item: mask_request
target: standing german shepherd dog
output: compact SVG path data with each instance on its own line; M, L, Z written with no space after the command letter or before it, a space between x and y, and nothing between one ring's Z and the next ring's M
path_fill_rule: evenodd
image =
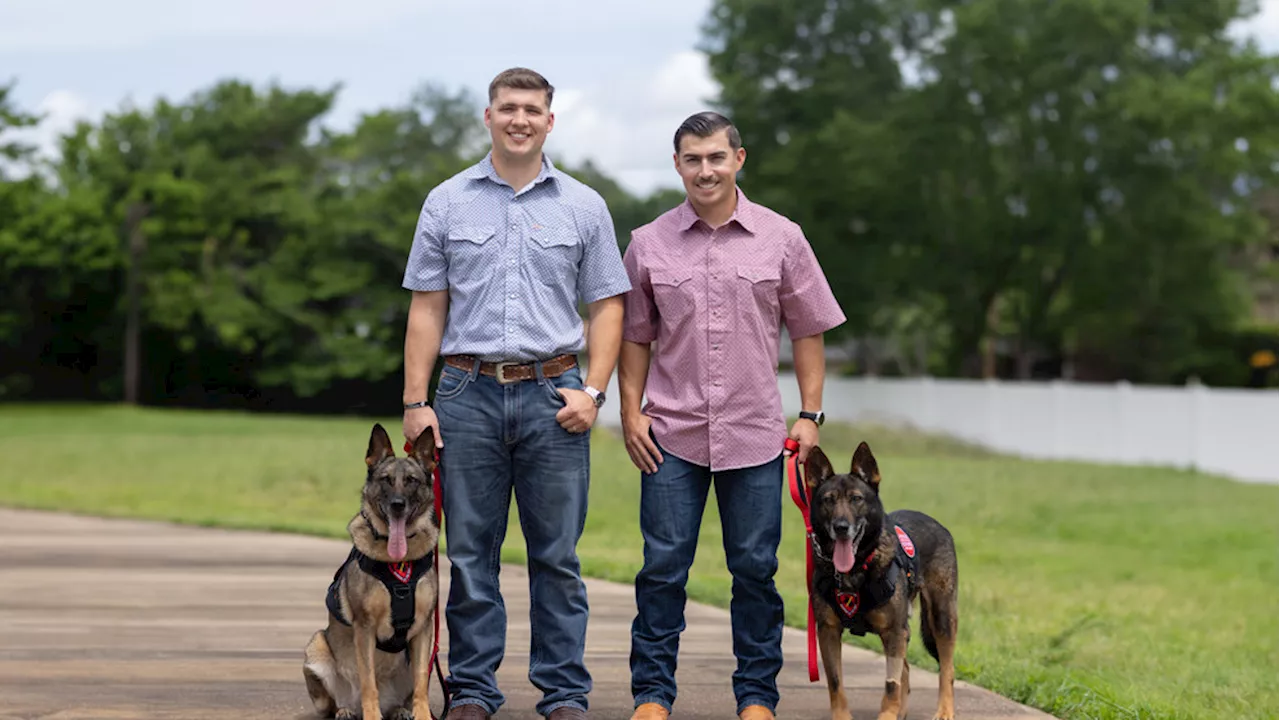
M833 720L849 720L850 716L842 685L841 636L845 629L860 636L873 631L881 637L887 666L885 689L878 720L897 720L905 716L909 689L909 667L906 662L911 607L918 594L921 607L921 633L926 649L940 664L939 692L935 720L954 719L954 678L953 655L956 641L958 567L952 535L939 522L920 512L901 510L886 514L879 497L880 473L869 446L863 441L855 451L849 474L836 474L824 453L815 446L806 459L806 483L810 498L814 568L809 587L824 670L826 674Z
M347 526L354 545L349 556L336 573L325 602L329 610L328 626L314 634L305 650L304 676L310 696L318 712L344 720L380 720L385 712L395 720L431 720L428 693L434 637L433 615L438 601L438 575L432 571L439 532L439 519L435 516L433 482L435 439L429 426L416 440L408 458L396 458L389 436L380 424L374 424L366 456L367 473L360 509Z

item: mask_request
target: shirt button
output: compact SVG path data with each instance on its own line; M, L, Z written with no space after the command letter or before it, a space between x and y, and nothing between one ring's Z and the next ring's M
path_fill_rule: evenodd
M508 296L512 299L514 299L516 298L516 294L513 293Z

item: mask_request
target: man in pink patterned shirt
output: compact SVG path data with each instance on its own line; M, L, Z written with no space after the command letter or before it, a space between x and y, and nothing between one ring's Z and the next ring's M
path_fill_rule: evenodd
M645 563L635 581L638 613L632 625L631 686L636 708L633 720L665 720L676 698L675 666L686 596L685 588L708 491L715 483L728 569L734 578L731 606L734 651L739 663L732 680L741 720L771 720L778 701L776 676L782 665L783 604L774 583L781 529L782 444L788 435L798 441L801 461L818 441L825 367L823 333L846 321L808 242L796 223L747 199L735 182L746 156L737 130L724 116L708 112L689 117L675 133L675 164L687 192L687 201L635 231L623 259L633 288L626 296L619 383L622 422L628 454L642 473L641 518ZM791 339L803 411L788 432L782 410L777 374L780 328L785 325Z

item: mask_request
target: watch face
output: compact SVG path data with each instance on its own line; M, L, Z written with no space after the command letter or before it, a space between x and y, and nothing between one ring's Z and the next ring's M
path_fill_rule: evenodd
M605 393L594 388L587 387L583 389L593 400L595 407L600 408L605 402Z

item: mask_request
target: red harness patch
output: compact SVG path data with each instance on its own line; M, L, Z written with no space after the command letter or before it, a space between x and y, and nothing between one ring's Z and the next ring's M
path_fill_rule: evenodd
M900 526L895 525L894 528L895 532L904 551L908 557L913 558L915 557L915 550L914 545L910 538Z
M391 573L402 583L408 583L413 571L413 561L403 561L396 563L388 563L388 567Z
M858 593L846 593L842 591L836 591L836 597L837 601L842 611L847 617L852 618L857 614L860 603L860 597Z

